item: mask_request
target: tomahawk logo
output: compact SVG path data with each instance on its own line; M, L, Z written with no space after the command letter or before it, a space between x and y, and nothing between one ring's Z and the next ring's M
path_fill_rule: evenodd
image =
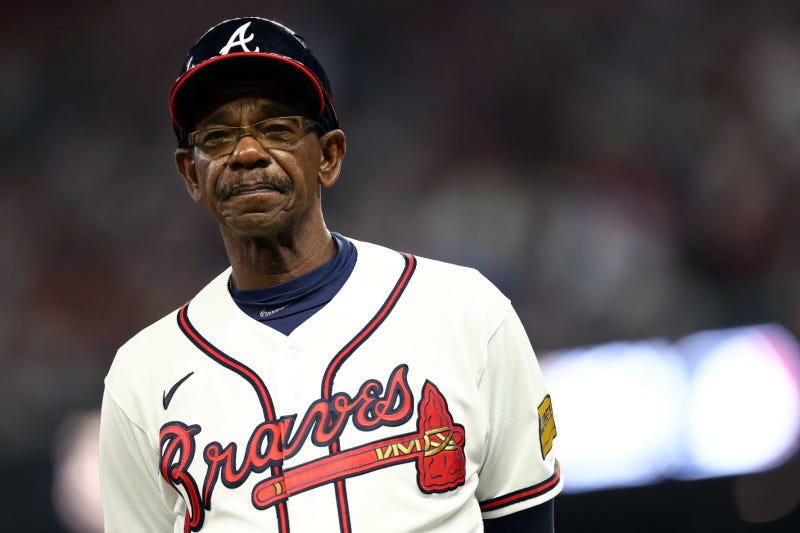
M317 447L326 447L337 440L350 421L360 432L402 425L413 416L413 397L407 379L408 366L400 365L390 374L385 387L373 379L364 383L356 394L336 393L330 400L320 399L311 404L300 422L296 424L296 414L258 424L243 448L232 442L223 447L219 442L210 442L201 454L208 468L201 487L188 471L196 450L195 438L202 430L198 424L189 425L176 421L163 425L160 436L160 469L162 477L182 495L187 505L186 530L197 531L203 526L205 511L210 509L214 488L220 480L228 488L238 488L250 475L269 471L273 474L258 482L249 497L255 509L268 509L288 500L291 496L348 478L397 464L413 462L416 467L416 483L421 492L428 494L450 491L465 483L466 461L464 451L465 435L463 425L454 422L445 399L433 382L425 381L417 410L417 422L415 431L328 454L306 463L280 470L278 474L270 467L283 466L283 461L297 454L309 439Z
M246 35L247 29L252 22L248 21L235 30L233 34L230 37L226 45L220 50L219 54L224 55L229 53L233 47L238 46L245 52L258 52L260 47L256 47L253 51L248 48L247 44L255 38L254 34Z

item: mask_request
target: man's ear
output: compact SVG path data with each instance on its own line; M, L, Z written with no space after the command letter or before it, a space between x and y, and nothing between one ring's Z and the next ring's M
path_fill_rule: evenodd
M177 148L175 154L175 160L179 171L183 177L190 197L196 202L202 201L202 191L198 180L195 166L193 149L187 148Z
M322 187L330 187L337 181L341 168L346 149L346 140L344 131L337 129L328 132L320 137L321 155L319 177L319 182Z

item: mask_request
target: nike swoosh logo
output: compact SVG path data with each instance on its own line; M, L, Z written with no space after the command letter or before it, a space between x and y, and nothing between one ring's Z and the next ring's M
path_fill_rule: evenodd
M171 387L168 392L165 392L163 396L163 406L166 411L171 401L174 394L180 385L186 381L189 377L193 375L194 372L190 372Z

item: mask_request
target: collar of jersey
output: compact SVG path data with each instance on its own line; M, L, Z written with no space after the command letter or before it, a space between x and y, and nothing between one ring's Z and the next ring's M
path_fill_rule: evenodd
M231 289L230 293L237 305L246 310L254 311L262 309L272 309L291 305L293 312L299 312L299 307L307 308L307 305L297 305L305 302L313 306L319 305L314 300L313 296L317 295L325 297L323 289L333 281L352 270L357 253L354 245L338 233L332 232L332 236L337 247L337 252L335 256L317 268L299 277L275 286L262 289L251 290Z

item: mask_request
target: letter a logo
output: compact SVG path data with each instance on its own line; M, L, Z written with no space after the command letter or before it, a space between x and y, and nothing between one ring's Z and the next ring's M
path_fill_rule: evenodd
M251 22L249 21L236 29L229 39L226 45L220 50L219 54L224 55L230 53L231 49L236 46L240 46L244 52L258 52L260 48L256 47L254 50L250 50L246 44L254 39L254 34L246 35L246 32Z

